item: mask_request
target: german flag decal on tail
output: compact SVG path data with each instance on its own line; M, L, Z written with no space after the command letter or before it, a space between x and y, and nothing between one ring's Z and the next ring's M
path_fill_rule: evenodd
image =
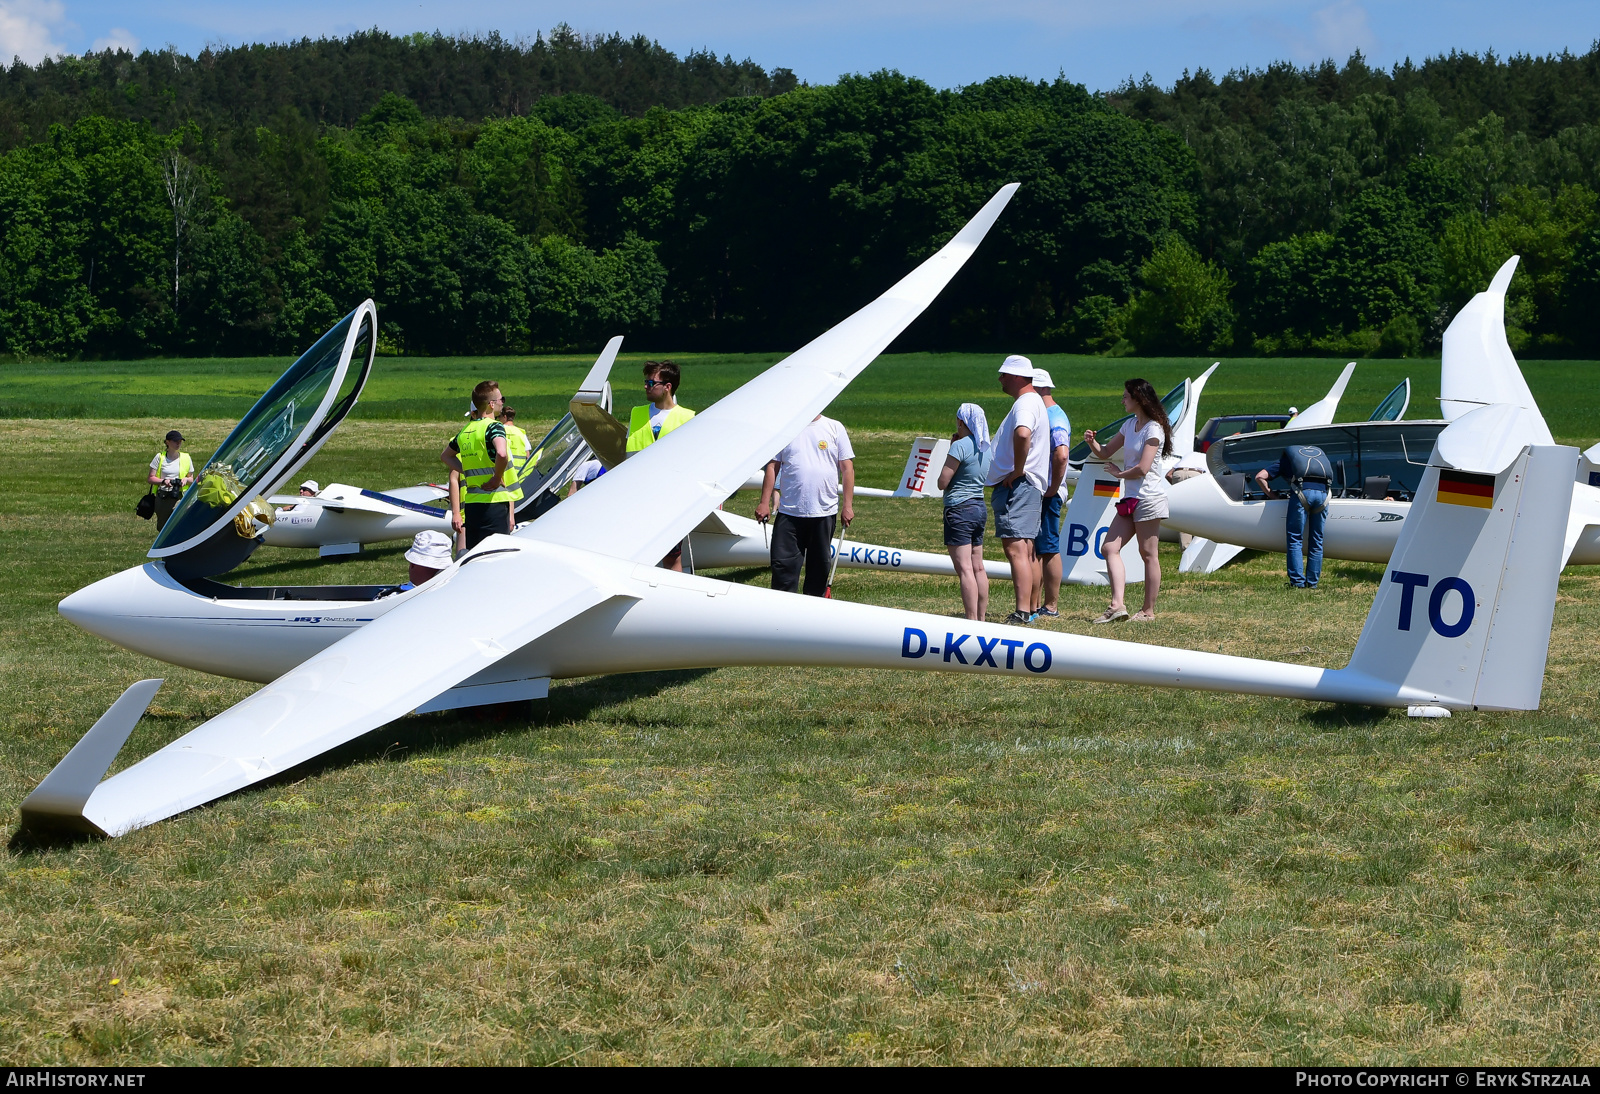
M1437 498L1438 502L1488 509L1493 508L1495 481L1495 476L1441 469L1438 482Z
M1095 497L1114 497L1118 494L1120 483L1114 480L1110 481L1095 479L1093 492Z

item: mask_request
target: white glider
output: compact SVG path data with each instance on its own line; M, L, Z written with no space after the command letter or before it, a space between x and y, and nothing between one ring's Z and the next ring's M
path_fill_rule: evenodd
M1527 422L1463 418L1450 445L1440 444L1423 485L1461 478L1489 508L1423 496L1347 669L1333 670L962 621L907 611L783 594L660 569L653 562L701 523L773 450L821 410L924 309L970 256L1017 188L1006 186L946 246L869 305L515 535L490 537L431 582L395 597L385 614L336 640L242 702L111 778L96 782L142 703L137 697L104 717L22 806L25 824L59 824L115 837L291 769L458 688L492 690L505 684L591 674L693 666L788 665L897 668L1101 681L1379 705L1523 710L1537 708L1555 596L1556 533L1564 519L1574 450L1523 442ZM1471 467L1445 467L1444 452L1469 454ZM1508 465L1495 469L1483 460L1516 447ZM1480 443L1489 427L1501 443Z
M1555 443L1508 345L1504 329L1505 294L1518 258L1512 257L1496 275L1487 289L1473 298L1446 330L1441 364L1442 420L1380 421L1327 427L1305 438L1324 447L1339 465L1346 449L1355 463L1330 499L1324 537L1324 557L1383 563L1390 558L1413 505L1408 497L1390 498L1389 493L1414 494L1432 441L1453 420L1474 409L1497 404L1517 406L1529 413L1535 440L1544 446ZM1257 467L1276 463L1279 447L1271 433L1218 442L1207 455L1211 473L1176 485L1169 491L1170 525L1192 535L1282 554L1285 548L1284 523L1288 500L1245 498L1249 477ZM1588 481L1593 468L1575 460L1569 519L1563 534L1560 565L1600 565L1600 488ZM1391 393L1373 417L1409 397L1409 386Z

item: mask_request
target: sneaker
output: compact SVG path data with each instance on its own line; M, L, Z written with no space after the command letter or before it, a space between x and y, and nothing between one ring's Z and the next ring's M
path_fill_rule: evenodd
M1007 624L1012 625L1029 625L1032 621L1032 616L1023 613L1019 611L1014 611L1003 621Z
M1036 617L1054 618L1059 618L1059 611L1046 608L1040 608L1035 614Z

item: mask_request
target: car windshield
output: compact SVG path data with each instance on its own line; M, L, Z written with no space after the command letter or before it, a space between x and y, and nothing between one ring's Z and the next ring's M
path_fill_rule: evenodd
M196 477L195 484L187 490L151 549L180 545L206 532L243 496L270 488L275 484L263 480L295 445L310 446L341 420L354 401L365 373L370 326L366 320L352 360L360 360L362 369L348 369L337 401L312 435L302 437L339 374L339 366L349 328L357 312L353 312L322 337L288 369L244 417Z
M1218 440L1207 453L1207 464L1213 476L1243 475L1247 480L1263 467L1275 471L1287 441L1322 448L1332 466L1335 481L1330 485L1336 496L1361 496L1367 478L1388 476L1387 490L1408 501L1417 488L1437 437L1447 422L1409 422L1317 427L1290 431L1247 434ZM1268 486L1284 490L1288 485L1274 476Z
M1168 420L1176 425L1183 413L1187 380L1181 382L1164 396L1161 401L1167 412ZM1135 415L1125 415L1096 431L1097 438L1103 444ZM1069 461L1074 464L1080 464L1090 456L1090 450L1086 441L1082 441L1069 450Z

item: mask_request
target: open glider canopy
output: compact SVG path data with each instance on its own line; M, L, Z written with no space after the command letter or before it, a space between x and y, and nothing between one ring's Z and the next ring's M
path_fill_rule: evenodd
M1393 389L1378 405L1369 417L1369 421L1377 422L1402 420L1409 405L1411 384L1409 376Z
M256 403L202 468L148 554L166 562L169 571L205 576L226 571L241 562L259 543L252 520L236 523L237 518L307 462L354 406L370 371L375 352L376 307L369 299L340 321L299 358Z
M1287 440L1281 431L1241 435L1217 441L1207 452L1207 467L1226 493L1237 484L1241 491L1260 469L1275 469L1286 444L1313 445L1325 451L1335 476L1330 488L1335 497L1362 497L1370 479L1385 478L1385 494L1409 501L1420 484L1436 440L1448 423L1437 421L1397 422L1322 426L1298 430Z

